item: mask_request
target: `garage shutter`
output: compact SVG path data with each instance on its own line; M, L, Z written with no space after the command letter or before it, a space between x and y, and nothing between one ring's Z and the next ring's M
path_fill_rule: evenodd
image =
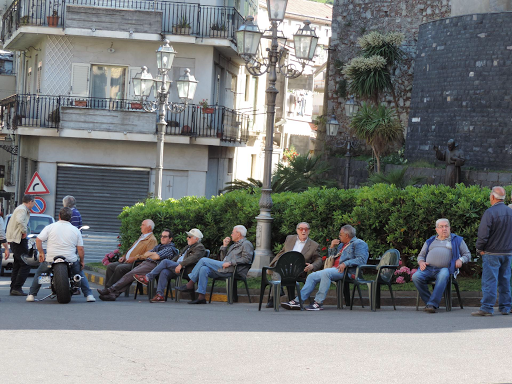
M90 225L90 231L99 232L118 232L121 224L117 217L125 206L130 206L147 198L148 194L150 171L145 169L104 167L94 167L75 165L59 164L57 170L56 207L55 217L58 217L58 213L62 205L62 199L67 195L73 195L77 202L77 208L81 213L84 225Z

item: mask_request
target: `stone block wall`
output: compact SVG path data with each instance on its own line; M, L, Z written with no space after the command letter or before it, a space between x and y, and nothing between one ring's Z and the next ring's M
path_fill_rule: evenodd
M435 156L432 149L435 144L444 148L448 140L453 137L460 145L465 154L466 161L465 165L484 170L510 169L512 165L512 64L512 12L465 15L434 21L421 26L418 38L418 54L416 60L410 112L406 141L406 157L411 161L423 159L430 160Z
M345 98L336 95L337 82L341 79L341 75L335 69L334 62L339 61L346 63L358 54L357 39L365 34L375 30L383 33L390 32L401 32L406 36L402 48L406 54L406 58L394 75L394 82L398 97L400 118L405 128L408 121L413 76L416 54L416 42L420 24L430 21L450 16L451 9L450 0L337 0L334 5L333 12L331 48L335 49L330 54L330 65L328 83L328 113L334 108L337 119L341 124L340 135L348 131L348 120L344 111ZM328 144L335 145L336 139L328 139ZM392 106L392 98L388 94L387 100Z

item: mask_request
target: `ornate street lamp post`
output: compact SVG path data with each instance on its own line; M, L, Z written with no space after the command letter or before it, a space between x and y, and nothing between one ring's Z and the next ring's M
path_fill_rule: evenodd
M185 69L184 74L175 82L177 83L178 95L183 104L169 102L168 99L171 83L168 74L172 67L173 60L176 53L170 44L166 39L156 52L159 76L155 78L149 73L147 67L142 67L142 72L134 76L133 81L133 86L135 95L141 98L143 107L145 111L150 112L158 111L157 136L157 156L155 182L154 197L161 199L162 178L163 170L164 138L167 123L165 119L166 109L170 110L173 113L180 113L184 111L189 101L193 99L198 82L194 78L189 69ZM148 100L154 85L157 93L157 100L152 101Z
M267 114L264 171L262 193L259 204L260 213L257 217L256 245L255 258L252 269L260 270L264 266L268 265L273 254L271 248L271 209L273 205L271 195L271 180L274 124L275 120L275 107L278 91L275 86L278 72L289 78L295 78L301 75L305 67L313 58L318 39L314 31L310 27L309 21L305 22L303 27L298 30L294 36L295 57L300 65L297 69L294 64L288 64L283 59L288 53L286 48L279 49L279 41L284 37L278 34L278 25L283 21L288 0L267 0L267 8L271 27L263 34L253 22L253 17L248 16L246 21L236 33L238 54L245 60L247 71L254 76L260 76L268 72L269 86L266 91L267 97ZM261 58L257 56L259 44L262 37L271 40L271 47L267 49L268 55Z

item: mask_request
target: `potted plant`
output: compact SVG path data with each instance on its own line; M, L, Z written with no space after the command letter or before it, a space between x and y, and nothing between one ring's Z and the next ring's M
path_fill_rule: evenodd
M47 18L48 26L52 27L56 27L58 24L59 20L58 11L55 9L53 9L53 11L52 16L47 16Z
M207 99L203 99L199 104L202 108L202 112L205 114L213 114L215 110L214 108L210 107L209 107Z
M27 25L29 22L29 17L30 16L26 15L20 18L20 25Z
M138 102L131 102L130 106L132 110L139 110L143 108L142 103Z
M215 23L211 25L210 37L227 37L227 28L225 24L223 23Z
M186 35L190 34L191 28L191 26L189 22L186 17L182 17L177 24L173 25L173 34L177 34Z
M87 100L75 100L74 102L74 106L77 107L87 107Z

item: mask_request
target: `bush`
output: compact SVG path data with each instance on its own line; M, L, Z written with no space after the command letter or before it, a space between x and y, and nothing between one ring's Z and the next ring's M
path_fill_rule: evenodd
M276 252L280 249L287 235L295 233L296 224L302 221L309 222L312 228L310 236L323 247L327 246L333 238L337 238L341 225L352 224L357 230L357 236L369 243L370 257L377 258L390 248L396 248L401 252L403 265L414 266L412 261L419 252L426 239L435 233L435 221L439 218L449 218L453 232L463 236L470 250L474 256L477 230L482 214L489 206L489 189L476 186L467 187L461 184L455 187L426 185L419 188L409 186L402 190L392 185L377 184L370 187L348 190L320 188L311 188L301 193L286 192L273 195L272 249ZM259 213L259 204L260 195L241 190L208 199L201 197L185 197L179 200L170 199L165 201L150 199L130 207L125 207L120 216L122 223L120 232L123 253L138 238L140 223L148 217L155 222L155 233L159 233L164 227L169 227L174 233L175 242L181 247L186 244L186 231L197 226L204 234L203 244L213 252L217 253L224 237L229 236L234 225L243 224L248 230L248 239L255 244L256 230L256 217ZM509 194L511 187L506 187Z

